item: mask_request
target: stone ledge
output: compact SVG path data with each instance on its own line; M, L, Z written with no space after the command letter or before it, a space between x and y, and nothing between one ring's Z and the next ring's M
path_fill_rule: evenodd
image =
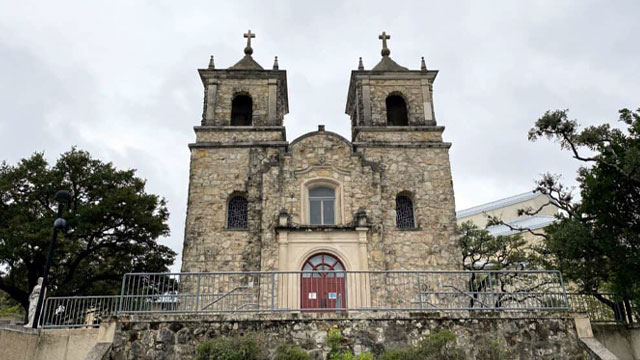
M194 131L219 131L221 132L230 131L240 132L244 131L249 132L272 131L278 131L285 132L285 126L228 126L226 125L222 126L206 125L201 126L194 126Z
M308 232L314 231L318 232L327 231L341 231L339 230L348 231L353 231L362 226L352 225L315 225L299 224L301 225L279 226L275 227L276 230L297 231L310 231Z
M199 148L239 148L262 147L287 147L288 143L285 141L268 141L266 142L254 142L232 143L210 142L189 143L188 146L190 149Z
M497 311L421 312L396 311L369 311L371 312L333 313L309 313L291 312L269 313L230 313L222 314L218 313L198 314L162 314L158 313L126 315L117 316L118 322L124 323L129 322L190 322L202 323L219 322L270 321L279 321L283 322L294 321L345 320L378 320L382 321L397 320L453 320L462 321L495 320L514 320L573 319L573 314L568 312L543 312L539 311L519 312Z
M355 147L370 148L377 147L383 147L406 148L450 148L452 144L449 142L354 142L353 145Z
M445 127L443 126L419 125L414 126L410 125L408 126L359 126L352 128L357 132L361 131L380 132L436 132L440 132L444 131Z

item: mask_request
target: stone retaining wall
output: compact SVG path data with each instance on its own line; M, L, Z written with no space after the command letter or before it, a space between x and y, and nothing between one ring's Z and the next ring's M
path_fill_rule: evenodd
M589 359L590 355L585 351L578 338L573 318L565 313L501 313L458 313L454 314L428 313L400 313L377 312L373 313L345 315L330 313L296 314L181 315L161 315L127 316L119 318L110 358L115 360L126 359L192 359L198 344L211 337L257 333L272 351L282 342L298 344L310 353L314 359L325 359L328 349L325 342L327 330L336 325L341 329L350 347L356 354L369 351L378 354L389 348L400 348L415 344L423 337L442 330L449 330L456 334L458 343L466 350L469 359L473 359L481 344L496 339L509 348L513 359Z

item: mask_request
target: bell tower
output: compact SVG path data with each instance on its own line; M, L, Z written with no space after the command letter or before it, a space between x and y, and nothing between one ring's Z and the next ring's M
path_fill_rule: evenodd
M393 265L376 264L375 258L370 259L370 267L375 268L393 267L420 269L431 268L452 269L457 267L460 259L456 233L455 204L449 157L450 143L443 141L444 127L437 124L433 104L432 89L438 70L428 70L423 57L419 69L410 70L391 59L387 41L391 38L385 31L378 37L382 41L381 60L370 70L365 70L361 58L357 69L351 72L346 108L351 121L353 151L369 162L376 164L381 172L381 191L379 203L381 218L382 237L388 242L383 262ZM415 257L408 249L419 249L420 257Z
M212 56L208 68L198 70L205 89L202 126L251 126L255 127L272 126L282 126L284 115L288 113L287 83L286 71L280 70L276 56L272 70L266 70L252 58L253 51L250 40L256 36L249 30L244 36L247 40L243 58L235 64L227 69L216 69Z
M432 87L438 71L428 70L423 57L420 70L411 70L400 65L391 59L387 41L391 37L383 31L379 38L382 42L381 61L370 70L365 70L361 58L357 70L352 71L348 93L346 108L346 112L350 117L352 125L352 138L354 142L359 140L358 134L362 131L373 130L378 132L387 129L394 131L418 130L418 127L435 127L436 123L432 98Z
M204 107L200 126L195 126L196 142L189 144L191 154L189 187L182 271L227 271L255 270L260 268L260 241L263 197L261 185L264 164L276 163L286 150L287 144L283 120L288 111L287 84L286 71L279 69L277 56L271 69L264 69L253 57L252 41L256 35L249 31L243 35L247 39L243 57L231 67L224 69L216 69L212 56L207 68L198 70L204 89Z

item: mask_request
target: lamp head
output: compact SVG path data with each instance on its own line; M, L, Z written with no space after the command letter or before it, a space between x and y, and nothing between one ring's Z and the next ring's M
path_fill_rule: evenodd
M61 218L59 218L55 220L54 224L54 228L59 229L64 229L67 227L67 223L65 219Z

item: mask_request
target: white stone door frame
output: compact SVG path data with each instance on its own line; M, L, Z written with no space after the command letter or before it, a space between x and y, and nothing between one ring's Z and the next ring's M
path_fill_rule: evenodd
M277 229L277 237L279 245L278 271L300 271L307 259L318 253L327 253L333 255L341 261L347 271L368 270L367 234L368 228L364 227L353 230L341 230L335 229L319 230L299 230ZM368 281L365 276L358 276L358 274L348 274L346 281L347 302L348 308L357 308L368 307L370 303L370 293ZM296 309L300 309L300 282L297 276L295 281L283 281L280 285L279 294L284 294L278 301L281 306ZM349 296L349 294L356 294L359 296Z

